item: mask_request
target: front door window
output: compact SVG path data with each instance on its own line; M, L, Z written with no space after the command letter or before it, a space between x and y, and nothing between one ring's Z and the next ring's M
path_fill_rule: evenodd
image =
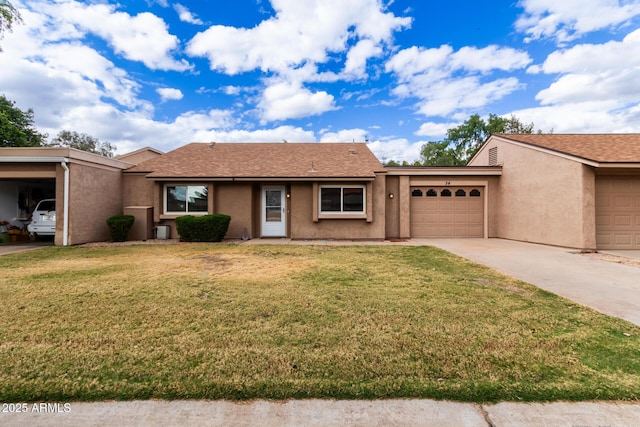
M267 222L280 222L282 217L282 190L266 190L266 196L265 217Z

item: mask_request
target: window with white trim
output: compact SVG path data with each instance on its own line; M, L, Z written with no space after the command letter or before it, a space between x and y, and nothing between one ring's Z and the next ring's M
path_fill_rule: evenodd
M182 185L166 184L164 190L164 214L206 214L208 211L208 185Z
M325 186L320 186L319 196L320 200L320 213L329 214L361 214L365 213L366 201L366 191L364 185L327 185Z

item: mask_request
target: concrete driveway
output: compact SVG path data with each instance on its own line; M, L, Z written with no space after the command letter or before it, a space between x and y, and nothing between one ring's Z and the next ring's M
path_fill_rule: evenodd
M640 326L640 267L628 265L592 258L579 254L576 250L500 239L429 239L422 242L427 245L435 246L475 262L483 264L503 273L597 310L603 313L621 318ZM637 252L629 252L628 256L637 256ZM616 255L624 255L624 252L616 252Z

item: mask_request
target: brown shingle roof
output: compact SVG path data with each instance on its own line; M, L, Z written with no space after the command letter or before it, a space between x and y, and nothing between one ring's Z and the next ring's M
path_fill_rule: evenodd
M375 172L385 171L383 166L364 143L191 143L153 159L143 162L126 172L149 172L148 177L159 178L375 178Z
M604 163L640 163L640 134L494 134L498 137L544 148L589 160Z

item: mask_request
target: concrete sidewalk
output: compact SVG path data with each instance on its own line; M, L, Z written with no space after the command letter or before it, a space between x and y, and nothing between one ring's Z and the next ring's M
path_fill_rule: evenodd
M36 412L47 408L28 404L26 413L0 413L0 426L163 426L320 426L324 427L363 426L369 427L380 426L489 427L539 427L543 426L574 427L578 426L589 427L605 426L634 427L640 424L640 404L587 402L565 403L502 403L490 405L482 405L444 401L399 399L372 401L297 400L281 402L265 401L254 401L239 403L224 401L144 401L60 404L56 407L51 406L49 412Z

